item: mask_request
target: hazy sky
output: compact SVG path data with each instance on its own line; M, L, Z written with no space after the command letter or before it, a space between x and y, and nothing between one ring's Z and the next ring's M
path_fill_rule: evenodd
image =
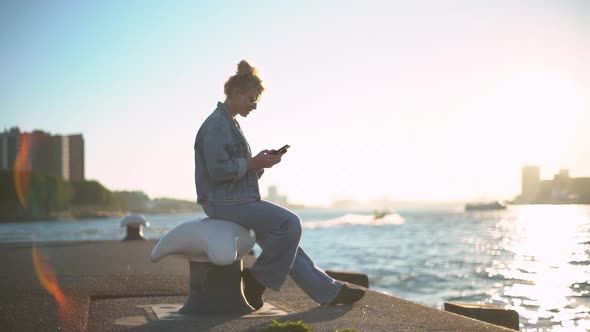
M258 67L267 88L257 110L247 118L238 118L254 152L287 144L293 146L281 163L266 172L260 183L264 192L273 183L294 202L325 205L335 198L364 200L385 195L398 200L440 200L510 198L520 192L520 169L525 164L541 165L543 178L549 178L561 168L569 168L572 176L590 176L590 2L586 1L220 1L0 1L0 127L18 126L27 131L38 129L61 134L83 133L86 144L86 178L98 180L110 189L140 189L151 195L195 199L193 145L197 129L223 97L223 84L244 57Z

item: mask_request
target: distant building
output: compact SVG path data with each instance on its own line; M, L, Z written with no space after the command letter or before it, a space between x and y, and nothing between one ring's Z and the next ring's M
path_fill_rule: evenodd
M590 204L590 178L586 177L580 178L571 178L568 169L561 169L558 174L555 174L552 180L545 180L541 181L539 175L539 167L533 166L528 166L523 168L522 173L522 193L515 199L514 203L527 204L527 203L536 204Z
M522 183L521 196L522 200L529 202L534 200L537 196L539 192L541 183L540 178L540 168L536 166L527 166L522 168Z
M64 136L60 135L52 135L40 130L36 130L31 133L21 132L17 126L0 133L0 169L10 170L15 169L18 157L20 160L19 167L22 169L56 176L69 181L75 181L84 180L84 140L81 134Z
M267 200L276 204L285 206L288 205L287 199L287 195L280 195L276 186L273 185L268 187L268 191Z
M76 181L84 180L85 178L84 141L82 134L76 134L67 136L69 143L69 167L70 179Z
M0 133L0 169L12 169L16 161L16 157L18 153L20 140L19 141L20 132L18 128L12 128L8 131L5 130L3 133Z
M330 207L334 209L359 209L361 206L358 201L357 201L353 199L336 199L332 200L331 205Z

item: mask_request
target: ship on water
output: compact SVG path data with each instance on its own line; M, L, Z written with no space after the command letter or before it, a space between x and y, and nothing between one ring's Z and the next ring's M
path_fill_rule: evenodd
M502 210L507 209L507 204L504 202L497 201L493 201L491 202L487 202L467 203L465 206L465 210L468 211L495 210Z

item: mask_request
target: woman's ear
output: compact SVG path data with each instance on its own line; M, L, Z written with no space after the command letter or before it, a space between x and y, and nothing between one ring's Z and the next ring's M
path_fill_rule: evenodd
M232 88L229 95L228 96L229 99L236 99L239 94L241 94L241 90L239 88L235 87L233 88Z

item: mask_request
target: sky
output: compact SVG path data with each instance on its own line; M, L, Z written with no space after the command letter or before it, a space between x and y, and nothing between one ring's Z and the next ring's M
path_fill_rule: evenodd
M280 163L267 171L259 183L264 196L269 185L274 185L294 203L325 206L336 199L368 200L385 196L393 200L436 201L507 199L519 194L521 168L526 165L540 165L542 178L550 178L562 168L568 168L572 177L590 176L590 2L584 1L273 1L0 1L0 131L18 125L24 132L39 129L56 134L83 134L85 141L86 178L98 180L110 190L143 190L150 196L195 199L193 142L199 126L223 98L223 83L235 72L237 63L245 58L258 68L266 88L256 112L238 119L254 153L288 144L292 147Z

